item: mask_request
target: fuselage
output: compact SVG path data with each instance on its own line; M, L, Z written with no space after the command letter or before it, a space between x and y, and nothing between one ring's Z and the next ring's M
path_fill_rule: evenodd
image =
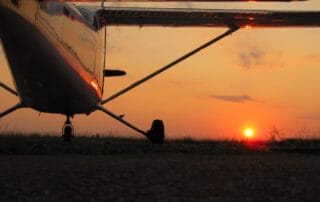
M40 2L33 0L0 0L0 35L3 45L21 102L26 106L42 112L55 113L70 115L85 113L90 113L96 109L96 105L101 101L103 90L103 72L105 56L103 49L104 47L104 29L98 29L99 23L92 13L80 13L72 4L53 2Z

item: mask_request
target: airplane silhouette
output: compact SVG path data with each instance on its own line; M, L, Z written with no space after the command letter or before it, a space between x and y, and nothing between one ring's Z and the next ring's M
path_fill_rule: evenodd
M65 115L66 119L63 129L63 140L71 141L73 134L73 127L70 120L77 114L88 114L100 110L113 118L145 136L153 143L160 144L164 143L165 134L163 121L158 119L154 120L150 130L146 131L142 130L125 120L123 115L118 115L107 109L104 105L172 67L202 50L240 29L248 26L253 27L320 27L320 11L288 11L217 9L167 8L108 7L101 1L101 6L91 6L84 4L75 4L70 1L56 1L50 0L46 1L30 0L0 0L0 31L3 45L15 83L16 91L0 81L0 86L20 99L19 103L0 113L0 118L5 116L20 108L31 108L40 112L53 113ZM126 71L110 69L106 67L106 27L114 25L137 26L208 27L228 27L227 31L154 72L133 83L124 89L103 100L104 77L124 76ZM225 0L206 0L210 2L221 2ZM163 1L161 0L145 0L149 2ZM282 1L292 2L289 0L277 0Z

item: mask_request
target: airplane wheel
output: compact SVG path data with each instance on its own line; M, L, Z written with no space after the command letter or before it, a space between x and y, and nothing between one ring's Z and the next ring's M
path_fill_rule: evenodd
M162 120L154 120L152 123L151 129L147 132L147 137L152 144L163 144L164 142L165 137L164 130L164 124Z
M71 142L73 135L73 127L70 125L65 125L63 129L63 133L62 137L65 143L66 142Z

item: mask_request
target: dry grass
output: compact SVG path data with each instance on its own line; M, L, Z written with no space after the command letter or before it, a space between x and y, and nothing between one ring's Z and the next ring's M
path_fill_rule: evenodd
M291 152L298 152L303 153L301 152L314 153L320 153L320 139L284 139L286 140L278 141L273 141L268 143L268 147L270 151L274 151Z
M156 153L167 153L210 154L240 154L249 153L282 151L299 152L320 152L320 140L318 139L312 140L290 139L279 141L264 142L258 141L242 141L222 140L218 141L208 140L198 141L188 138L173 140L169 140L163 145L152 145L145 139L120 138L116 137L105 137L95 136L89 137L85 136L77 137L70 143L63 142L61 137L49 135L41 135L35 134L31 135L11 134L0 134L0 154L36 155L52 155L75 154L100 155L109 154L133 154Z
M196 141L189 138L178 140L169 140L163 145L152 145L145 139L118 138L116 137L77 137L70 143L63 142L60 136L55 136L27 135L29 136L14 134L9 135L0 135L0 154L38 154L49 155L72 154L86 154L90 155L113 154L129 154L152 153L184 153L207 154L239 153L244 153L251 152L252 149L248 148L244 142L230 141Z

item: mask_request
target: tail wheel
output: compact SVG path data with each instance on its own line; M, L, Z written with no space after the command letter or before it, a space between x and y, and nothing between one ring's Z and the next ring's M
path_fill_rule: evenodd
M154 120L152 123L151 129L147 132L147 137L152 144L163 144L165 139L164 128L164 124L162 120Z

